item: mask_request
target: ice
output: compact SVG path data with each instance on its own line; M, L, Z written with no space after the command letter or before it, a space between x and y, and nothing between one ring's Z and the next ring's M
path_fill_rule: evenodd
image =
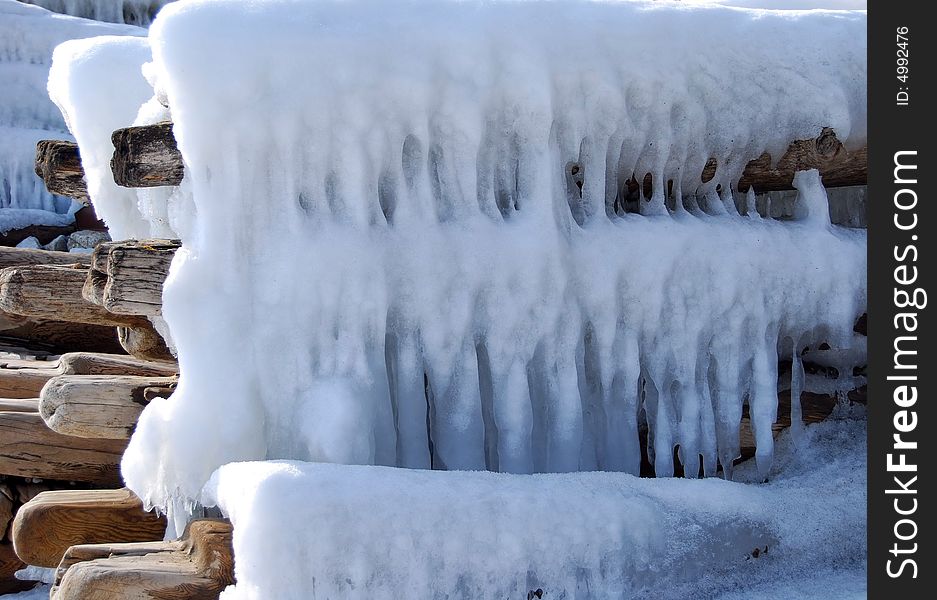
M60 109L80 148L89 194L96 211L105 221L114 240L151 237L151 224L159 221L145 219L137 205L137 192L132 189L120 187L115 183L110 164L114 149L110 136L114 130L133 124L140 106L152 97L153 91L141 72L142 65L150 60L150 48L146 38L123 36L103 36L62 43L55 49L48 87L49 95ZM161 231L152 231L158 238Z
M632 2L271 2L185 2L166 5L149 32L153 61L144 71L158 97L168 102L187 174L170 208L183 241L165 285L163 311L179 355L181 378L175 393L146 407L121 465L127 484L148 502L163 507L191 506L214 469L229 462L275 459L530 473L605 470L637 471L641 462L640 431L647 427L648 453L660 476L675 473L674 450L688 473L730 474L744 403L752 413L760 477L771 472L779 361L797 344L851 348L853 323L866 307L866 232L830 225L816 173L799 174L798 214L788 221L741 217L731 188L749 159L766 151L778 157L794 139L810 139L829 126L850 149L865 144L865 13L787 13ZM651 194L628 197L626 180L652 176ZM702 185L699 174L710 157L720 165L715 179Z
M222 593L222 600L334 598L522 598L539 589L545 598L655 598L660 600L694 598L840 598L865 596L865 423L862 419L829 421L806 429L797 445L784 433L779 440L780 465L769 484L635 478L621 473L515 475L475 472L443 472L278 461L228 464L218 470L205 488L205 505L218 504L234 525L235 576L238 583ZM738 478L758 481L757 471L743 464Z
M31 4L36 5L55 12L83 18L114 23L122 23L145 27L150 24L158 11L162 6L174 0L19 0Z
M53 49L65 40L103 35L138 35L144 31L137 28L99 23L54 14L40 8L19 3L13 0L0 0L0 111L0 208L33 209L66 215L75 209L70 199L51 195L34 172L36 142L42 139L71 139L61 114L49 99L46 88Z

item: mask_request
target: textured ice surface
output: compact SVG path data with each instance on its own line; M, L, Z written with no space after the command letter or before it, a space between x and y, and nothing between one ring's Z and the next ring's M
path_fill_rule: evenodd
M794 219L784 222L738 211L729 190L748 160L766 150L778 157L791 140L815 137L827 125L851 148L865 143L865 13L775 13L654 3L304 2L276 0L267 2L190 2L167 5L149 33L154 62L147 77L169 104L186 166L187 224L164 291L164 314L179 352L181 379L175 395L146 407L121 467L128 483L143 499L162 506L195 498L213 470L224 463L265 458L514 472L601 470L636 472L640 459L638 427L647 421L651 457L659 475L673 474L673 452L710 475L739 455L738 427L745 401L750 405L761 474L771 468L779 357L820 341L845 349L853 343L852 324L865 309L865 232L831 226L817 172L801 173ZM626 179L652 174L653 190L636 215L622 211ZM714 180L701 185L699 173L710 156L721 166Z
M861 420L833 421L809 427L797 446L786 433L778 446L783 461L769 484L641 479L618 473L588 473L526 476L487 473L441 472L286 462L242 463L223 466L206 487L206 504L218 503L233 522L237 585L223 593L224 600L363 598L524 598L529 591L543 590L545 598L682 598L834 598L865 597L865 423ZM743 464L738 474L741 479L756 479L754 470Z
M55 12L83 18L114 23L122 23L145 27L149 25L160 8L173 0L19 0L27 3L40 6Z
M42 139L71 139L61 115L48 96L46 86L53 49L65 40L103 35L138 35L144 31L137 28L106 24L53 14L40 8L9 0L0 0L0 208L38 209L59 213L68 213L72 201L48 194L42 182L34 173L35 150L36 142Z

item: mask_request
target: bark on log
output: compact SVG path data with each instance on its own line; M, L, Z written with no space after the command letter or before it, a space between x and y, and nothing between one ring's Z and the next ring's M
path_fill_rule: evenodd
M126 187L150 187L179 185L183 179L184 171L182 156L178 149L172 130L172 122L165 122L152 125L117 129L112 135L112 140L115 150L111 163L114 180L118 185Z
M77 481L111 486L120 485L119 463L127 441L85 439L61 435L48 428L38 413L22 413L6 412L0 414L0 474L31 478L52 479L63 481Z
M85 438L116 439L129 439L144 407L155 395L168 396L175 389L176 379L169 377L147 377L108 375L61 375L50 379L40 393L39 412L48 427L61 434Z
M203 519L191 522L179 541L152 543L74 546L68 550L59 566L51 593L52 600L210 600L215 600L224 588L234 583L232 539L232 527L226 520Z
M37 143L35 163L35 172L43 180L48 191L52 193L77 199L84 201L88 201L88 192L78 146L73 142L58 140L42 140Z
M174 254L181 245L179 240L156 240L111 242L99 245L94 252L91 267L83 289L84 298L103 306L113 313L119 314L161 316L162 290Z
M87 544L106 544L163 540L167 521L153 512L146 512L140 499L127 488L111 490L71 490L43 492L19 509L13 522L12 538L17 555L28 564L51 568L58 567L66 551L72 546Z
M752 185L757 192L793 189L793 175L798 170L818 168L827 187L865 185L867 180L867 149L863 148L847 153L831 128L824 128L817 138L792 142L783 156L773 166L770 155L765 153L749 162L737 186L738 191L745 192ZM111 164L115 180L120 186L131 187L172 186L180 184L183 176L183 161L173 138L171 122L154 125L126 128L115 131L112 138L116 149ZM701 182L713 179L718 166L715 160L709 160L701 173ZM638 184L635 180L631 186L637 192Z

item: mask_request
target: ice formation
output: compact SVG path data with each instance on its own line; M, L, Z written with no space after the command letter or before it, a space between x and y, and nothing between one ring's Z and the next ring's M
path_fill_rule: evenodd
M866 459L864 418L835 420L809 427L799 444L784 433L779 441L780 467L766 486L717 481L642 480L618 473L586 473L525 476L484 473L455 473L281 462L231 464L221 468L206 487L206 504L218 503L233 520L237 586L226 589L222 600L297 600L332 598L523 598L540 588L544 598L654 598L658 600L768 598L814 600L865 596ZM740 479L758 480L757 474L743 465L738 472Z
M771 467L779 358L820 342L850 349L854 321L865 309L865 232L832 226L817 172L800 173L793 220L767 219L729 191L748 160L766 150L778 157L792 140L812 138L829 126L849 148L865 144L865 13L780 13L662 3L335 1L185 1L165 7L149 33L154 62L144 70L160 98L168 102L187 169L172 227L183 239L164 290L164 313L179 353L181 380L174 395L147 406L121 466L128 485L149 502L165 507L195 500L212 471L228 462L277 458L442 469L484 469L517 473L592 470L636 472L640 464L639 429L647 424L651 459L660 476L674 473L674 447L690 474L715 474L718 460L728 471L739 450L738 427L745 402L751 410L761 474ZM77 133L92 116L79 90L60 94L82 57L111 51L72 44L50 86ZM651 173L654 191L639 201L641 215L623 211L625 181ZM699 174L711 156L720 166L714 180L702 185ZM124 227L120 211L103 211L110 227ZM122 120L139 108L139 97L122 109ZM137 117L154 112L152 99Z
M59 15L11 0L0 0L0 111L0 208L40 210L67 215L73 207L69 199L54 196L47 192L42 181L34 174L35 146L39 139L68 139L69 135L61 114L47 96L46 87L53 49L64 40L104 35L138 35L144 31L137 28L99 23ZM47 219L56 217L42 216Z
M113 23L121 23L145 27L149 25L161 7L174 0L19 0L26 3L37 5L55 12L88 19Z

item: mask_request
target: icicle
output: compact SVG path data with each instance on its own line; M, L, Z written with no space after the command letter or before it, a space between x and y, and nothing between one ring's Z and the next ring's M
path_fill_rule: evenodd
M791 433L796 443L802 440L804 427L803 423L801 398L804 385L804 379L805 375L800 350L796 341L794 341L792 349L792 368L790 389L791 407Z

